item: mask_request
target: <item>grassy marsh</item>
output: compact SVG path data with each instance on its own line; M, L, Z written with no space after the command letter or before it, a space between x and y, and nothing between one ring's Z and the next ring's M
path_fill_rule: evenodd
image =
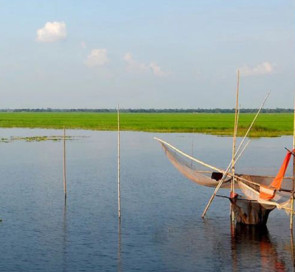
M234 114L228 113L224 113L220 114L216 113L121 113L120 118L121 130L130 131L161 132L194 132L218 135L231 135L233 130ZM117 130L117 117L116 113L95 113L75 112L71 113L67 112L42 112L38 113L34 112L0 112L0 127L5 128L45 128L60 129L65 126L68 129L78 129L101 130L108 131ZM259 115L251 132L250 136L255 137L271 137L285 135L291 135L293 132L293 114L289 113L264 113ZM254 118L254 114L248 113L242 113L239 119L239 135L243 135Z

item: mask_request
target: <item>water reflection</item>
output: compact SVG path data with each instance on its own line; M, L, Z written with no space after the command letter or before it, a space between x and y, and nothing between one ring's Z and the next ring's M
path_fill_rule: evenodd
M286 271L288 270L282 257L280 257L278 253L276 248L276 244L272 242L272 239L266 226L262 227L247 226L247 225L238 224L235 226L231 226L231 235L232 255L232 259L233 271L238 271L239 264L245 260L249 261L249 256L252 256L253 269L254 267L260 267L262 271ZM259 258L257 260L253 258L253 256L257 256Z
M290 244L291 248L291 256L293 268L295 268L295 264L294 249L294 239L293 230L291 230L291 235L290 239L291 245Z
M63 256L63 272L69 271L67 269L67 210L66 199L65 199L63 211L63 248L62 252Z
M200 216L211 194L210 190L196 185L186 180L170 165L158 144L153 141L152 136L163 138L189 153L193 152L188 140L191 134L171 134L123 133L122 142L124 192L126 196L123 221L118 223L116 216L117 206L117 183L116 132L70 131L71 136L80 135L90 136L77 141L73 141L69 150L68 171L71 182L70 190L71 196L67 201L69 206L63 206L64 199L61 189L62 156L56 156L61 153L60 143L52 142L18 142L0 145L2 158L0 170L1 174L1 215L6 220L0 225L1 237L1 257L0 271L92 271L96 270L103 271L231 271L233 267L238 271L261 271L262 264L270 271L292 271L293 265L291 258L289 227L288 221L279 213L277 218L268 222L270 233L262 236L236 231L232 238L229 226L229 203L220 198L215 200L207 220L203 221ZM277 156L279 161L285 152L282 148L290 138L283 137L274 139L261 139L253 141L248 151L241 159L241 172L252 172L256 168L258 174L275 174L277 167ZM232 138L201 135L195 135L194 155L223 169L231 154ZM2 137L16 136L55 135L61 131L41 130L2 130ZM275 212L270 215L270 219L274 218Z
M122 267L121 254L121 218L118 218L118 254L117 252L118 260L118 264L117 269L118 267L117 271L120 272L122 271Z

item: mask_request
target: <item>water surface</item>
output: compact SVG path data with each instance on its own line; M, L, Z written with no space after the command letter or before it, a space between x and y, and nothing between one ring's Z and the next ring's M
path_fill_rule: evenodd
M194 134L158 134L134 132L121 132L121 170L122 220L119 227L117 216L117 134L113 132L102 132L71 130L66 133L72 136L86 136L67 142L68 197L66 207L64 203L62 177L62 142L47 141L43 142L31 142L17 141L10 143L0 143L1 162L0 167L1 184L0 215L3 221L0 225L1 256L0 271L293 271L292 252L288 217L281 211L274 210L270 215L267 229L260 231L249 229L231 229L229 218L229 201L222 198L216 198L208 212L206 220L201 219L202 212L214 189L199 186L183 177L169 162L159 144L152 137L158 136L202 160L218 167L226 168L231 156L231 138ZM292 137L254 139L237 165L237 171L271 175L276 174L285 155L284 147L291 147ZM22 136L62 135L62 130L13 129L0 129L1 137ZM228 195L228 191L221 189L220 194Z

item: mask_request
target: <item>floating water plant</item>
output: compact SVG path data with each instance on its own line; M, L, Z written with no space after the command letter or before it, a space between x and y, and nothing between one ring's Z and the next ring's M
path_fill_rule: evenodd
M0 138L0 142L8 143L16 141L37 142L46 141L62 141L64 138L64 136L32 136L26 137L14 136L10 136L12 137L4 138ZM65 140L73 140L83 137L81 136L67 136L66 135Z

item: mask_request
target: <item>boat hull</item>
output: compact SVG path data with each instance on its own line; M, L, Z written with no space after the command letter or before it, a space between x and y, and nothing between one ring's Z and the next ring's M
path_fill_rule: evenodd
M237 224L252 225L261 226L265 226L267 223L268 217L270 213L275 207L276 206L269 207L265 207L265 205L261 205L259 202L251 200L246 199L242 199L238 197L234 198L230 198L230 199L232 206L233 211L235 215L235 219Z

